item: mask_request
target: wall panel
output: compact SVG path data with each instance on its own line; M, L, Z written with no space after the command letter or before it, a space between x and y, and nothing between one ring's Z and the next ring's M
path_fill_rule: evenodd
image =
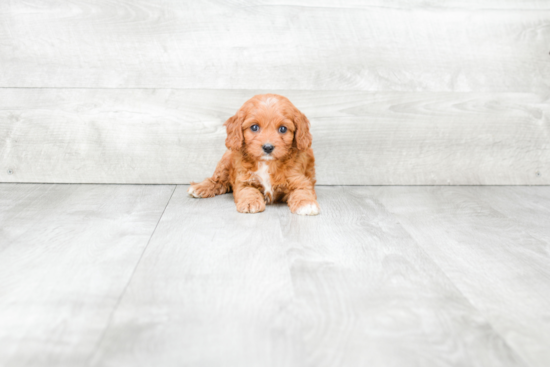
M0 87L70 87L224 89L309 90L526 92L548 92L550 80L550 7L547 2L523 1L445 1L441 2L375 1L301 1L295 4L287 1L243 1L115 0L111 1L79 0L61 1L20 0L0 2Z
M382 93L339 91L282 91L311 121L319 184L351 185L502 184L550 184L550 106L547 96L529 93L388 92ZM216 90L127 89L0 89L0 147L0 182L160 183L187 183L210 176L224 151L225 128L221 125L250 97L263 91Z

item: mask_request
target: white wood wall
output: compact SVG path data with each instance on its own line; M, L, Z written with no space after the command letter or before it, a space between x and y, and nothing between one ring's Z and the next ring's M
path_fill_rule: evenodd
M413 1L339 0L255 1L233 0L185 1L173 0L0 0L0 182L187 183L210 175L225 148L223 123L245 100L257 93L272 92L287 95L312 121L319 184L550 184L550 1L514 0Z

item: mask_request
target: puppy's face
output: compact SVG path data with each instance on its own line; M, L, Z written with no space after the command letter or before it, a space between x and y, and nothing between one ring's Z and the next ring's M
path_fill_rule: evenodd
M244 139L244 149L247 155L259 160L266 160L281 159L288 155L291 149L293 144L296 127L293 121L289 116L285 116L282 103L274 97L268 97L259 100L242 124L243 135Z
M307 150L311 145L311 135L309 131L309 121L286 97L270 94L256 96L247 101L236 114L226 122L227 132L226 146L233 150L240 150L247 156L256 160L281 160L288 156L294 149L301 150Z

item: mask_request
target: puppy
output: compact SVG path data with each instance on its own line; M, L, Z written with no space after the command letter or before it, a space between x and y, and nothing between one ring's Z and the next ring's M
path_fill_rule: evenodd
M279 201L287 203L292 213L303 215L317 215L321 211L316 200L314 158L311 147L312 139L309 129L309 120L285 96L272 94L256 95L247 101L236 113L225 122L227 134L225 144L228 149L219 162L212 177L198 183L192 183L187 193L196 198L207 198L233 191L237 211L243 213L258 213L264 211L266 205Z

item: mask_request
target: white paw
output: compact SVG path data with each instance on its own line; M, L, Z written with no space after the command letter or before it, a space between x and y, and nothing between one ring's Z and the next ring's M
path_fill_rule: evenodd
M201 198L201 195L195 191L194 187L192 185L187 191L189 195L195 198Z
M296 214L301 215L310 215L310 216L319 214L320 210L318 206L314 204L307 204L301 207L296 210Z

